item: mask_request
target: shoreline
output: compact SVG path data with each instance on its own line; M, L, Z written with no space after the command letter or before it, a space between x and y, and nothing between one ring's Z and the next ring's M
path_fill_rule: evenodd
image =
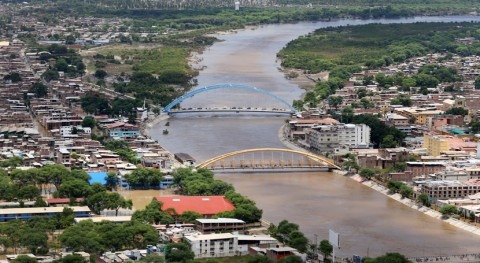
M415 201L408 198L402 198L400 194L388 194L388 190L387 188L372 181L361 181L358 177L352 176L348 176L348 178L357 182L364 186L376 191L392 199L417 211L434 218L442 221L458 228L480 236L480 227L475 226L457 219L450 217L444 220L441 213L430 208L424 206L418 205ZM285 133L286 124L283 124L278 133L278 137L285 147L294 150L300 150L304 152L308 152L307 150L296 145L286 138ZM345 176L346 172L337 170L334 170L333 173L340 175Z

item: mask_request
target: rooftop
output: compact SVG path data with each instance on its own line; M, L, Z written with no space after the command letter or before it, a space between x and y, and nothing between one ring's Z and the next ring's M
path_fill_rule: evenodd
M203 215L211 215L226 211L231 211L235 209L232 203L223 196L163 196L159 197L156 197L157 200L163 203L162 209L165 210L169 208L173 208L178 214L182 214L186 211L194 211L199 213Z

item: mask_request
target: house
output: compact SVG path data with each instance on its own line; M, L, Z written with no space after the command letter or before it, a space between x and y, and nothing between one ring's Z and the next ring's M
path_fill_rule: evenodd
M162 210L174 210L176 214L180 215L187 211L193 211L202 214L206 218L211 218L216 214L222 212L229 211L233 211L235 208L231 202L223 196L161 196L154 199L163 203Z
M109 137L128 138L133 138L138 136L141 135L139 127L135 125L123 122L116 122L114 123L105 125L106 130L107 129Z

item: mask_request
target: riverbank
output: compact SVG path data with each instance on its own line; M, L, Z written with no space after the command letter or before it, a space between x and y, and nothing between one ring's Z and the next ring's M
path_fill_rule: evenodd
M418 205L415 201L408 198L402 198L400 194L388 194L389 190L385 187L373 181L370 180L362 182L362 184L387 196L390 198L395 200L409 207L425 214L432 217L464 230L480 236L480 228L454 218L450 217L446 219L443 219L443 215L439 212L425 206Z
M418 205L415 201L408 198L402 198L400 194L389 194L389 190L385 187L373 181L369 180L365 181L358 175L348 176L348 178L360 183L378 192L383 194L388 197L413 209L423 213L431 217L438 219L451 225L464 230L480 236L480 228L454 218L450 217L446 219L443 219L443 215L439 212L430 208L424 206ZM284 145L286 147L290 149L299 151L308 152L307 150L295 144L289 140L286 136L286 123L278 130L278 135L280 140ZM344 176L348 173L347 172L338 170L334 170L334 173Z

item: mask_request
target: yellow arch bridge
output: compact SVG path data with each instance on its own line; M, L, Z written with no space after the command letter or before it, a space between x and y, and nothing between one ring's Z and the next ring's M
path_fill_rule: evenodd
M205 161L197 165L196 168L207 168L212 170L227 169L271 169L294 168L319 168L342 169L331 160L325 157L305 152L287 149L275 148L258 148L254 149L249 149L226 153ZM238 157L250 155L250 158L238 158Z

